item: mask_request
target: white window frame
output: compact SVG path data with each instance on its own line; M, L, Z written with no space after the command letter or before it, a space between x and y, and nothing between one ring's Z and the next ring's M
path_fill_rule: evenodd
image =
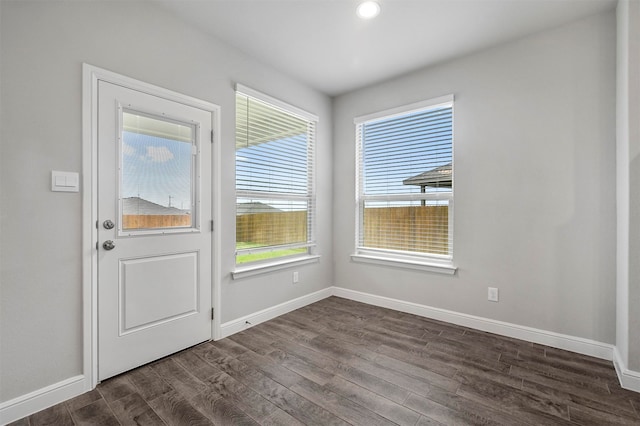
M232 279L237 279L255 275L262 273L319 261L320 256L316 252L316 158L315 154L317 139L315 133L308 141L308 149L310 157L308 164L308 193L304 195L272 192L244 191L235 189L236 206L238 198L255 198L308 201L307 222L307 243L284 245L242 250L243 253L265 252L289 248L307 248L307 252L296 255L284 256L266 260L237 264L232 274ZM313 123L316 131L318 126L319 119L317 115L311 113L241 84L236 84L236 93L241 94L268 104L285 112ZM238 251L235 246L236 242L234 238L234 248L237 257Z
M441 107L452 107L452 120L455 120L453 111L454 105L454 95L448 95L357 117L354 120L356 135L356 201L355 252L351 257L353 261L381 265L421 270L446 274L455 274L457 269L453 263L453 221L455 185L455 179L453 179L451 191L447 192L400 194L366 195L363 189L363 143L361 129L365 124L382 119L386 119L428 109L433 109ZM365 247L360 244L361 238L364 205L366 201L416 201L418 200L434 201L443 200L448 200L448 232L449 238L448 255L442 255L427 253L411 252ZM455 169L455 164L453 152L454 138L452 121L452 176Z

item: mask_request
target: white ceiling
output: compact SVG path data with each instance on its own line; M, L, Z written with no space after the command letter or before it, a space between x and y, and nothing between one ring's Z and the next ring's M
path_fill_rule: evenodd
M382 10L380 15L372 20L364 21L356 17L355 10L359 0L155 0L180 17L258 60L290 75L329 95L333 96L375 83L430 65L550 28L613 8L617 0L378 0Z

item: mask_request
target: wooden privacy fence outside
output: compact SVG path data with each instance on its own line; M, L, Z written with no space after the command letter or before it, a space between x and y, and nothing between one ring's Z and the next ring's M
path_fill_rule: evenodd
M277 212L272 212L236 215L236 241L261 245L279 245L303 242L307 241L307 211L279 211Z
M183 214L181 215L123 215L122 219L123 221L123 229L147 229L158 228L181 227L191 227L191 215Z
M366 208L364 214L364 246L374 248L383 248L396 250L424 252L438 254L448 254L449 243L448 232L448 206L413 206L406 207ZM295 211L293 212L274 212L236 215L236 241L261 245L279 245L307 241L307 211Z
M364 238L364 247L431 253L436 254L448 254L449 239L448 234L448 206L413 206L405 207L365 208L363 224Z

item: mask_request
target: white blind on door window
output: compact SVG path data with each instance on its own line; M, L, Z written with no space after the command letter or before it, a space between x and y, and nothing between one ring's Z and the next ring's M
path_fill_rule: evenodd
M238 91L236 97L236 263L245 263L287 256L305 254L314 243L314 167L315 122L281 107Z
M453 102L435 105L366 120L356 120L358 155L358 228L357 242L359 250L367 250L451 258L452 252L453 160Z

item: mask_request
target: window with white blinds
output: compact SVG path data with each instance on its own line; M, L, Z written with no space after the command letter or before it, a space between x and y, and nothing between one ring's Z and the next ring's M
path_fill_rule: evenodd
M236 264L265 261L288 256L307 255L314 245L314 216L315 206L314 183L314 148L317 117L238 84L236 94Z
M357 252L400 257L406 256L444 260L452 260L453 162L453 95L440 98L355 119L357 144Z

